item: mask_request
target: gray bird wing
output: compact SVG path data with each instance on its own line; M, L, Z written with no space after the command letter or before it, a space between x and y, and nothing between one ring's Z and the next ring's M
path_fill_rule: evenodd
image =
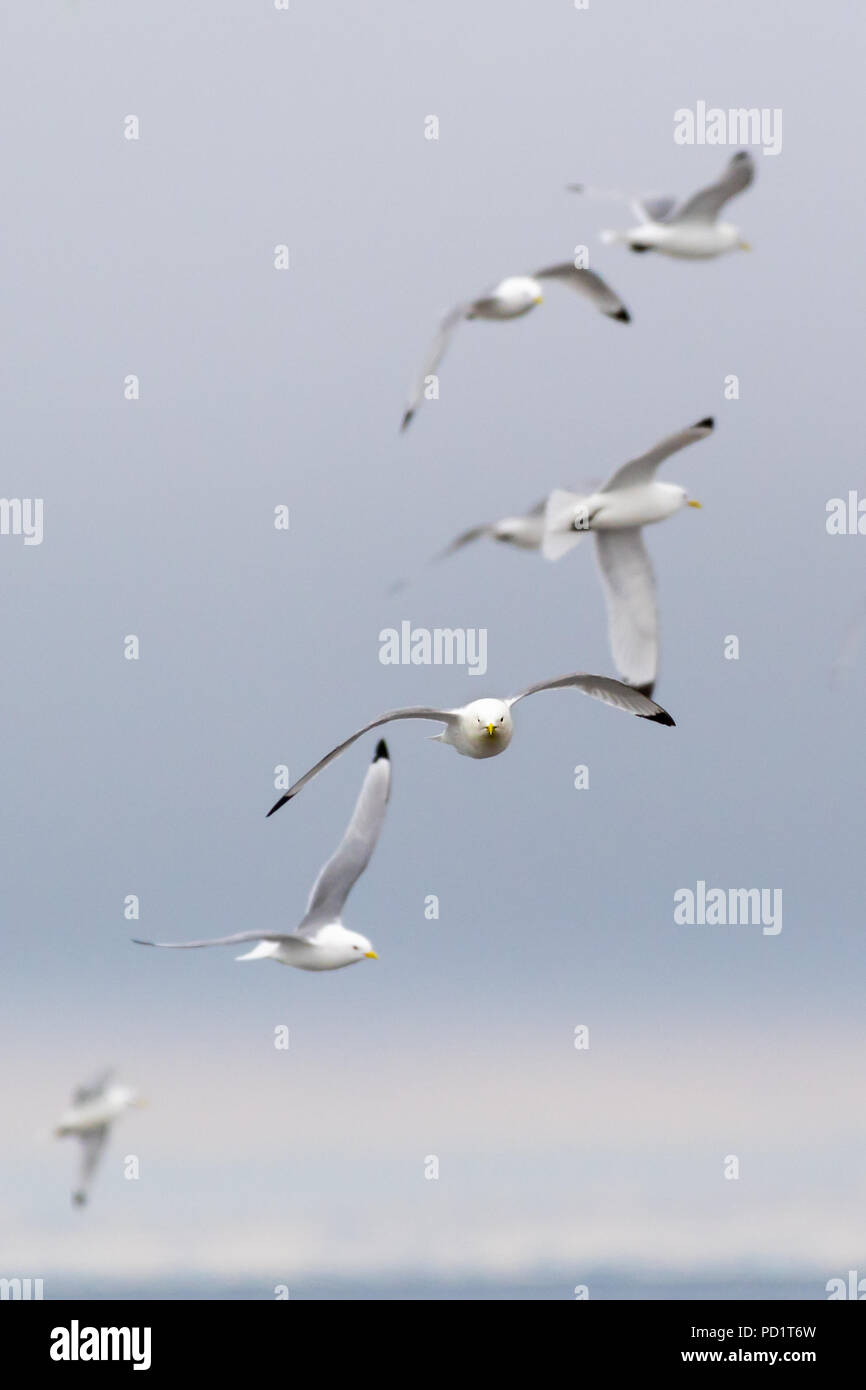
M671 223L696 222L711 224L715 221L722 207L728 200L744 190L752 183L755 176L754 160L749 153L742 151L733 156L727 165L723 174L715 183L699 191L681 205L667 221Z
M165 949L189 949L234 944L252 941L267 941L278 942L296 938L294 933L278 933L261 930L251 930L219 938L206 939L183 942L162 942L133 938L134 944Z
M74 1091L72 1099L74 1106L82 1105L98 1099L105 1091L114 1074L113 1069L108 1069L98 1075L89 1082L79 1087Z
M390 760L385 740L380 740L373 760L366 773L354 811L342 841L335 852L322 868L311 891L306 914L298 930L301 935L309 934L325 924L338 921L351 888L367 867L383 827L391 782Z
M88 1130L81 1135L82 1153L79 1186L73 1195L76 1203L83 1204L86 1200L89 1189L108 1137L109 1126L105 1124Z
M664 438L646 453L624 464L609 478L600 491L609 492L619 489L636 486L651 481L661 463L675 453L691 444L707 437L714 431L714 421L712 417L707 417L697 423Z
M633 208L641 221L660 223L668 220L676 205L676 198L672 196L663 196L640 197L633 200Z
M457 327L465 318L472 307L472 302L466 302L455 307L442 320L429 350L423 366L410 389L408 402L401 423L401 432L407 428L423 399L426 377L435 374Z
M587 297L602 313L620 321L629 322L631 316L620 298L604 280L592 270L575 267L570 261L562 264L551 266L533 273L533 278L540 280L548 278L557 280Z
M532 685L505 702L510 707L528 696L541 691L573 687L590 696L630 714L669 726L674 726L674 720L662 707L633 687L613 678L583 673L575 673Z
M457 720L457 714L452 710L439 710L428 707L408 707L389 712L366 724L340 743L321 759L299 779L290 788L274 805L266 815L271 815L296 796L301 789L323 769L366 733L389 722L398 720L419 718L433 720L450 726Z
M658 618L654 577L650 560L643 542L641 528L595 531L596 552L607 604L610 642L616 667L625 681L650 695L657 674L659 645Z

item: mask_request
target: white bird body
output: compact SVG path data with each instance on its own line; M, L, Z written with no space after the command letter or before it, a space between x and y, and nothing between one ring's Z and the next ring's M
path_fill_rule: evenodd
M350 821L340 845L321 870L311 890L305 917L295 932L271 932L245 931L221 938L171 943L139 940L135 943L173 950L256 942L252 949L235 958L240 961L270 960L306 971L317 972L339 969L378 956L368 938L343 926L341 916L349 892L368 864L382 829L390 790L390 761L385 741L380 740L365 778Z
M458 753L476 759L489 758L505 751L513 737L513 724L508 704L498 699L482 698L452 712L455 718L435 739L455 748Z
M58 1138L71 1134L82 1135L89 1131L111 1123L127 1108L139 1103L135 1092L128 1087L120 1085L112 1085L94 1099L70 1106L61 1116L55 1131Z
M688 494L685 488L671 483L655 481L648 484L625 488L609 493L599 492L592 495L576 508L576 520L579 526L586 513L589 521L582 529L599 530L617 530L653 524L668 519L688 503Z
M486 294L474 302L466 315L467 319L479 318L495 320L511 319L524 315L543 301L542 285L530 276L511 276L501 281Z
M731 223L686 222L673 224L646 222L624 232L604 235L606 240L621 240L637 251L652 250L675 258L691 260L709 259L737 249L747 249L739 228Z
M320 971L338 969L375 956L371 942L364 935L345 929L340 922L331 922L322 927L313 935L302 940L289 937L281 941L261 941L250 951L234 958L239 961L268 959L306 971Z

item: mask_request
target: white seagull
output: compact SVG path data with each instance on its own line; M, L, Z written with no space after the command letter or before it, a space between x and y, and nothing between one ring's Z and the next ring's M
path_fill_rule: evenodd
M642 527L667 519L685 506L701 508L682 486L656 480L657 467L669 456L712 433L715 421L710 417L667 437L644 454L621 466L598 491L586 496L556 489L547 499L542 555L555 561L576 545L589 530L595 534L596 555L607 602L611 650L622 679L651 696L658 671L659 650L658 617L653 569L643 542Z
M457 326L463 321L476 319L505 320L523 316L543 301L543 280L558 281L584 295L605 315L622 322L630 322L630 314L614 291L594 272L567 262L536 271L530 276L514 276L506 278L474 300L460 304L449 312L441 323L422 370L411 388L409 401L402 419L401 430L406 429L424 396L427 379L435 374Z
M737 226L717 219L725 202L749 187L755 177L755 166L751 154L741 151L731 158L720 178L679 205L673 197L636 199L632 202L641 224L625 231L607 231L602 233L602 240L623 242L636 252L656 251L678 259L708 259L736 249L751 250L749 243L743 239ZM572 185L575 191L581 191L582 185Z
M113 1072L107 1071L90 1083L80 1087L74 1092L71 1106L63 1113L54 1135L59 1138L74 1135L80 1138L83 1146L80 1184L73 1194L73 1202L82 1206L86 1201L94 1174L107 1141L112 1123L130 1106L140 1106L144 1104L129 1087L113 1082Z
M390 761L385 740L379 740L372 764L368 769L350 822L340 845L321 870L311 892L305 916L294 933L247 931L221 938L178 943L140 941L136 944L176 949L188 949L256 941L255 949L235 958L242 961L268 959L309 971L333 970L357 963L363 959L379 959L371 943L364 935L345 929L341 921L341 914L349 892L368 864L383 826L390 789Z
M512 741L513 725L510 710L517 702L540 691L573 687L616 708L663 725L674 726L674 720L663 708L630 686L611 678L582 673L576 673L532 685L513 697L506 699L482 698L459 708L441 710L430 707L409 707L388 712L367 724L336 746L297 781L274 805L266 815L271 815L296 796L300 790L324 768L367 732L391 721L407 719L427 719L444 724L445 728L431 739L451 746L462 755L476 759L486 759L504 752Z
M679 486L655 481L655 471L668 456L712 433L715 421L709 417L664 439L645 454L620 467L604 485L588 494L556 490L526 513L469 529L458 537L433 560L442 560L474 541L486 537L541 553L547 560L557 560L576 545L588 529L595 533L596 553L607 600L611 649L622 679L648 696L652 695L658 667L659 647L655 584L651 564L643 544L641 526L665 519L685 505L697 508L701 505Z

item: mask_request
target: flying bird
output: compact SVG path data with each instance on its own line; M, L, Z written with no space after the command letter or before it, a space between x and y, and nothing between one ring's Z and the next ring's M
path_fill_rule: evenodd
M448 313L440 325L423 368L411 389L408 404L402 419L401 431L407 428L423 398L427 378L435 374L456 329L461 322L474 319L503 320L521 317L543 301L543 280L558 281L585 296L605 315L622 322L630 322L630 314L615 292L594 272L567 262L536 271L533 275L508 277L474 300L460 304Z
M140 941L136 944L175 949L187 949L256 941L254 949L235 958L242 961L268 959L309 971L333 970L357 963L363 959L379 959L367 937L343 927L341 916L349 892L368 864L383 826L390 789L390 760L385 740L379 740L372 763L368 769L350 822L340 845L321 870L311 892L305 916L294 933L247 931L216 939L175 943Z
M682 487L655 481L655 471L668 456L712 433L715 421L709 417L664 439L645 454L620 467L603 486L589 493L555 490L525 514L470 528L433 559L443 560L478 539L489 538L529 550L540 551L547 560L557 560L576 545L588 529L595 533L596 552L607 601L611 649L622 679L651 697L658 669L659 644L654 575L641 535L641 526L665 519L683 506L701 507Z
M751 250L736 225L718 221L720 211L729 200L749 187L755 176L754 160L748 152L741 151L731 158L720 178L713 184L699 191L678 206L674 197L632 199L632 204L641 224L625 231L605 231L601 237L608 242L623 242L636 252L656 251L676 258L689 259L708 259L735 249ZM583 185L570 185L572 191L587 191Z
M607 604L610 642L615 664L623 679L650 697L659 669L659 626L653 570L643 542L642 527L665 520L685 506L701 508L681 486L656 480L659 465L673 454L713 433L714 420L710 417L665 438L646 453L622 465L599 490L587 496L556 489L547 499L542 553L546 559L557 560L575 546L589 530L594 533L597 559Z
M663 708L635 689L612 678L582 673L576 673L534 684L507 700L483 698L458 708L441 710L430 707L412 707L390 711L367 724L336 746L297 781L274 805L266 815L271 815L296 796L305 785L364 734L391 721L410 719L425 719L444 724L445 728L431 739L451 746L462 755L476 759L485 759L504 752L512 740L513 726L510 710L517 702L540 691L573 687L616 708L663 725L674 726L674 721Z
M140 1106L144 1104L129 1087L113 1082L113 1072L107 1071L92 1082L79 1088L74 1092L71 1105L63 1114L55 1131L55 1137L78 1136L82 1143L82 1162L79 1186L72 1194L74 1203L81 1206L86 1202L94 1174L107 1141L112 1123L130 1106Z

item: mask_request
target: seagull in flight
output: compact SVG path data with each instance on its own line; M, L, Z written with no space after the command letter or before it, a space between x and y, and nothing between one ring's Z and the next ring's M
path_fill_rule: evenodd
M679 259L709 259L736 249L751 250L749 243L743 239L738 226L718 220L722 207L732 198L750 186L755 176L755 161L748 152L742 151L733 156L716 182L696 193L679 205L674 197L631 199L640 224L625 231L605 231L601 238L607 242L622 242L635 252L655 251ZM587 191L583 185L570 185L572 191Z
M305 916L294 933L247 931L220 938L176 943L139 941L135 944L174 949L187 949L252 942L258 943L252 950L235 958L242 961L269 959L307 971L332 970L355 964L364 959L379 959L367 937L343 927L341 916L349 892L368 864L383 827L391 780L389 754L384 740L379 740L373 761L368 769L350 822L340 845L321 870L311 892Z
M548 280L561 283L583 295L605 315L618 321L628 323L631 316L618 296L598 274L567 262L536 271L530 276L514 276L506 278L477 298L460 304L450 311L441 322L423 367L411 389L408 403L401 422L401 432L407 428L423 399L428 378L435 375L456 328L464 321L477 319L506 320L523 316L543 301L543 282Z
M445 729L431 738L452 747L460 754L475 759L486 759L504 752L512 741L513 729L511 709L519 701L538 692L571 687L616 708L645 719L668 726L674 726L674 720L662 707L634 688L615 679L583 673L575 673L534 684L507 700L483 698L458 708L442 710L429 707L409 707L388 712L365 725L335 747L298 780L271 808L266 816L271 816L291 799L324 768L367 732L392 721L408 719L431 720L445 725Z
M651 562L643 544L642 527L665 519L686 505L699 509L701 504L679 486L656 481L655 474L660 464L674 453L712 434L715 420L708 417L661 440L646 453L622 466L600 487L587 492L554 491L523 515L512 516L465 531L433 559L444 560L478 539L489 538L526 550L539 551L547 560L556 561L575 546L588 530L594 533L597 559L607 602L611 649L621 678L651 697L658 669L659 645L655 583Z
M113 1081L113 1071L106 1071L91 1082L78 1088L73 1094L71 1105L63 1114L55 1131L55 1137L62 1138L73 1134L82 1141L82 1164L79 1185L72 1195L75 1205L85 1205L93 1177L106 1144L112 1123L129 1107L144 1104L130 1088Z
M642 537L643 526L663 521L686 506L699 509L701 504L678 485L656 480L659 465L673 454L713 433L714 419L708 417L665 438L646 453L621 466L600 489L587 496L560 490L552 491L546 503L542 555L555 561L574 547L589 530L594 533L597 560L607 603L610 644L616 666L623 679L648 696L652 695L659 664L659 625L654 574Z

